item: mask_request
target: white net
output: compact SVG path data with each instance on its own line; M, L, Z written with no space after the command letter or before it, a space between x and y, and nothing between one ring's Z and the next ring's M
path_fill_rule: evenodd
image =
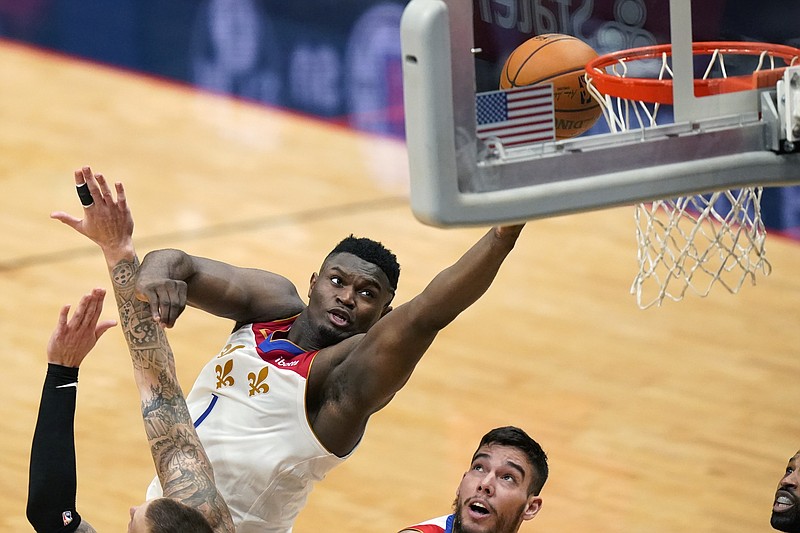
M760 206L762 187L749 187L740 189L720 191L704 195L666 199L635 206L636 231L638 246L638 270L630 291L636 295L638 306L643 309L661 305L665 299L680 301L688 291L706 297L715 284L721 284L732 293L737 293L747 279L755 284L757 272L767 275L771 272L771 266L765 256L765 230L762 220ZM611 132L650 128L659 125L662 105L601 94L587 75L587 89L600 104ZM672 78L672 73L666 53L659 58L643 61L620 61L609 68L611 74L621 77L647 77L660 80ZM715 51L711 55L705 77L715 70L718 75L727 76L723 55ZM755 70L775 67L771 60L762 55Z
M638 271L631 288L631 293L636 295L638 305L643 309L662 303L666 297L674 301L682 300L687 290L706 297L715 283L719 283L732 293L737 293L747 279L755 284L757 271L767 275L771 272L771 265L766 259L764 246L766 234L760 212L761 187L716 192L712 194L678 198L637 205L635 209L636 231L638 246Z

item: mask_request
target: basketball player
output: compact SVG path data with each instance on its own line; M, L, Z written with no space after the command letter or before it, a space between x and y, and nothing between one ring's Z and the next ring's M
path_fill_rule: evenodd
M215 485L213 470L195 431L176 375L173 356L163 330L151 317L148 304L135 298L134 281L138 266L131 240L133 222L127 209L123 190L120 185L116 202L108 191L97 203L86 204L86 218L80 222L81 232L98 242L114 244L103 249L114 287L123 331L128 345L141 400L142 415L152 455L165 497L154 499L132 509L128 531L168 533L199 532L234 533L233 521L223 499ZM101 335L116 322L109 321L98 322L105 293L104 289L96 289L81 299L71 320L67 320L69 305L62 308L57 327L48 344L48 370L32 446L27 513L30 522L39 533L82 531L95 531L79 514L75 508L76 482L74 439L74 419L79 366Z
M319 273L311 275L307 306L290 280L268 271L242 268L172 250L152 252L143 260L136 287L140 298L149 301L154 319L170 328L187 304L235 321L236 327L222 349L202 371L187 399L199 436L214 467L218 487L227 502L239 533L254 531L289 532L314 483L351 454L362 439L369 416L386 406L409 378L415 366L440 331L487 290L522 230L522 225L493 228L453 265L438 274L420 295L393 310L391 304L400 272L393 255L379 244L367 239L345 239L322 263ZM87 167L75 172L76 186L85 183L91 196L103 200L110 191L105 179ZM85 235L82 221L63 212L51 215ZM158 496L158 486L154 483L147 497ZM98 242L105 251L115 243Z
M470 468L463 476L457 491L453 514L435 519L404 529L399 533L517 533L523 521L533 519L541 508L542 500L539 494L548 477L547 457L540 445L519 428L510 426L492 429L482 439L472 459Z
M800 533L800 475L797 470L800 465L800 450L788 462L785 472L779 483L775 496L771 518L771 524L774 529L788 533Z

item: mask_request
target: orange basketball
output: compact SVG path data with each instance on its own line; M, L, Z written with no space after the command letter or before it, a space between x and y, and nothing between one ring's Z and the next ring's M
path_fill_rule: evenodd
M527 40L514 50L507 59L503 67L500 80L500 89L507 89L532 85L553 84L556 135L557 139L570 138L579 135L589 129L597 120L603 111L585 88L584 71L586 63L598 55L591 47L576 37L562 34L543 34Z

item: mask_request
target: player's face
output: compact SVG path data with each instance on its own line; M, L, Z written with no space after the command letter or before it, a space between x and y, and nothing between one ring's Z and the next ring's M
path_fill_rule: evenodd
M153 500L149 500L138 506L130 507L130 521L128 525L128 533L148 533L149 529L146 518L146 510Z
M779 483L775 496L771 518L771 526L780 531L791 533L800 533L800 474L797 469L800 465L800 450L789 460L784 474Z
M455 504L454 533L512 533L517 532L523 520L530 520L538 513L542 502L540 497L528 494L528 488L534 474L532 466L522 452L515 448L494 444L490 444L479 448L475 455L469 471L465 473L459 486Z
M309 293L309 316L328 346L334 344L354 335L366 332L387 311L392 295L387 277L380 268L349 253L340 253L325 260L319 274L312 275Z

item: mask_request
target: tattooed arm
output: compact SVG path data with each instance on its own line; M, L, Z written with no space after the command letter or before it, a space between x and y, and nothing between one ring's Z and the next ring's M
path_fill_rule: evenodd
M205 516L216 532L233 533L234 528L230 513L215 485L213 469L198 437L189 414L182 391L177 381L173 355L164 331L153 320L147 303L135 298L135 279L139 264L133 246L133 222L122 184L116 183L116 199L102 175L96 175L87 167L75 172L75 184L86 183L94 201L90 207L85 208L83 220L62 212L52 213L52 217L70 226L99 245L107 262L120 315L120 323L129 349L136 382L140 393L142 413L146 433L155 465L165 496L197 509Z
M120 316L120 323L128 345L141 400L142 416L152 455L165 497L173 498L201 511L216 531L234 531L230 513L214 482L213 470L192 423L181 388L176 379L173 356L164 331L153 319L147 303L135 298L135 273L138 268L138 261L134 255L131 259L121 259L110 271Z

